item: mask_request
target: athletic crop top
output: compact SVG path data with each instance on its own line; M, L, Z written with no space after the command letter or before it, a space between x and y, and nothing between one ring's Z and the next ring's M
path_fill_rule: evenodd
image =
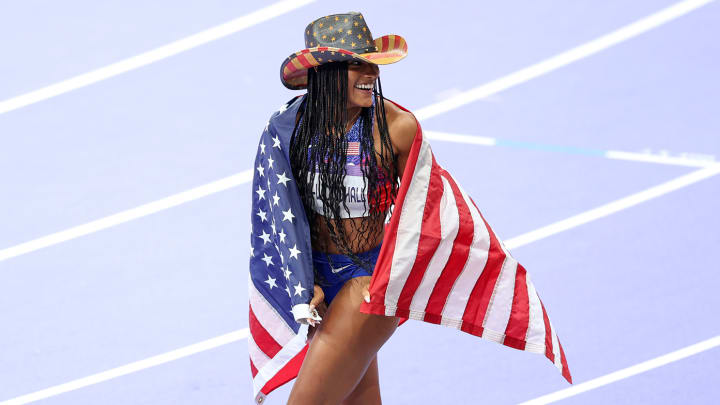
M344 182L345 192L345 202L349 211L349 215L342 203L340 207L341 218L352 218L369 216L371 212L367 209L369 197L364 185L365 180L362 172L361 165L365 166L367 172L368 161L367 156L361 156L360 138L363 125L361 119L357 119L351 129L346 135L347 139L346 161ZM387 192L378 192L383 200L374 202L369 210L376 210L387 211L391 202L389 197L391 185L382 174L381 168L379 167L378 189L385 188ZM313 186L314 203L313 210L324 216L322 200L317 197L320 193L320 177L316 171ZM371 123L373 117L371 113Z

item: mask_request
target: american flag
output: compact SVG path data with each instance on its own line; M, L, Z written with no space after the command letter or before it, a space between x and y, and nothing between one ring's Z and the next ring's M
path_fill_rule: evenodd
M361 304L361 312L400 317L403 322L409 318L447 326L517 349L545 354L568 381L572 382L562 346L527 272L509 253L487 224L473 201L449 174L438 165L419 125L402 178L392 217L386 227L382 246L370 285L371 302ZM308 309L314 284L309 227L290 167L288 151L291 134L302 98L298 97L285 104L271 118L262 134L256 158L253 185L249 296L250 306L249 354L256 403L261 403L269 392L296 377L308 348L306 342L308 326L297 321L311 316Z
M348 146L346 152L347 156L356 156L360 154L359 151L359 142L348 142Z

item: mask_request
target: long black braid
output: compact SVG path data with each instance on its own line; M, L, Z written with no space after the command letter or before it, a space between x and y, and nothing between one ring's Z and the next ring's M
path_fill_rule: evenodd
M349 256L354 263L372 272L372 264L359 257L350 247L350 237L341 223L340 213L342 208L349 215L349 209L345 201L346 190L344 186L347 143L345 129L348 123L347 109L348 69L347 62L332 62L308 70L307 94L290 141L290 162L311 228L312 245L326 252L325 246L318 246L320 240L315 226L314 198L320 198L323 206L323 217L331 239L344 255ZM371 249L371 237L381 231L387 212L379 209L369 209L384 201L391 201L386 207L391 207L398 190L396 158L390 141L381 86L378 77L374 93L376 114L368 107L362 108L359 118L361 122L360 155L367 159L367 165L361 165L364 181L364 189L367 193L366 210L369 214L369 220L352 221L353 238L363 251ZM372 130L373 115L376 115L380 139L379 168ZM319 175L319 189L313 194L315 175Z

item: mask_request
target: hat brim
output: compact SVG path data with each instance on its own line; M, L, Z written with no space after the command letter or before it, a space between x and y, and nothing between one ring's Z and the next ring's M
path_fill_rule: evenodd
M378 51L360 54L340 48L328 47L317 47L304 49L289 56L281 65L280 73L282 83L291 90L297 90L307 88L307 69L327 63L354 60L358 60L377 65L391 64L399 61L407 56L407 43L400 35L386 35L373 40Z

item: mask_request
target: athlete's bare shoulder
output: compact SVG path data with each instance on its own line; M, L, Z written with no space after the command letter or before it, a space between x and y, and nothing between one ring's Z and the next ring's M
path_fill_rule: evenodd
M408 154L417 131L417 123L414 116L408 111L402 109L392 102L388 100L384 100L385 111L388 124L388 130L390 135L391 141L399 154Z

